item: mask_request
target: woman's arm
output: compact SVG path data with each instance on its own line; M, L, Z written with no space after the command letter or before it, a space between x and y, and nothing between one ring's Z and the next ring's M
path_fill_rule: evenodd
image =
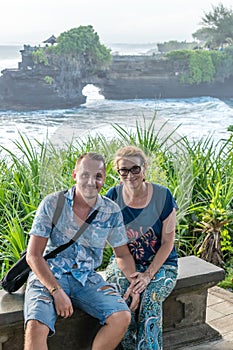
M162 232L161 243L161 247L160 247L148 269L151 277L157 272L167 259L171 252L174 246L175 235L176 225L176 209L173 209L173 210L169 216L163 221Z
M134 281L133 291L137 293L141 293L147 286L150 282L153 277L164 263L167 259L173 248L174 244L175 237L176 221L176 209L174 208L170 215L163 221L162 231L161 246L157 252L150 265L147 270L143 273L137 272L130 276Z

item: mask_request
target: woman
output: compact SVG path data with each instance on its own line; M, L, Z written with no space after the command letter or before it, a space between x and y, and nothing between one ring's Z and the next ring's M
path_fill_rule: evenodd
M146 156L141 149L133 146L126 146L117 151L114 162L120 177L121 184L110 189L106 195L117 203L121 208L129 241L128 246L134 258L136 267L136 271L131 277L133 281L129 287L129 283L117 266L115 258L112 259L106 270L107 280L117 284L122 293L128 298L130 289L135 293L140 293L140 304L136 311L132 313L132 321L127 333L122 343L125 350L136 349L145 349L162 350L162 302L166 299L173 289L175 285L177 276L177 256L174 245L176 220L176 213L177 205L171 193L166 187L145 181L145 176L147 164Z

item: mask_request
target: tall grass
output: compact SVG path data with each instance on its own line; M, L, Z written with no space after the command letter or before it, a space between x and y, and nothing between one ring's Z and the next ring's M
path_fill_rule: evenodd
M28 235L37 206L43 197L50 192L67 188L73 184L72 171L77 157L84 152L95 151L104 154L107 162L106 167L107 175L106 182L101 193L103 194L111 187L120 181L112 163L113 155L119 147L129 144L137 145L143 149L149 158L149 164L147 174L147 179L169 187L179 205L176 241L177 250L180 256L193 254L200 255L200 247L205 238L206 234L204 222L226 223L221 226L220 232L224 263L233 258L232 244L233 228L231 217L233 201L233 185L232 181L233 169L233 162L232 137L216 144L211 137L195 142L190 142L185 138L179 137L176 130L166 132L166 123L158 127L156 115L148 122L143 118L136 122L135 132L128 130L117 124L113 125L117 135L109 142L103 135L99 134L94 137L89 135L84 139L75 139L61 148L57 148L47 139L45 143L31 142L26 136L20 135L20 141L14 143L17 150L16 155L8 149L4 148L0 155L0 278L19 257L19 253L26 247ZM105 260L109 258L110 253L108 248L105 253Z

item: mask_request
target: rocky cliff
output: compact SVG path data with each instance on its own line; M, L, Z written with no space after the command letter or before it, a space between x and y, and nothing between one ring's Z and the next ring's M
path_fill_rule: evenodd
M43 109L49 109L64 108L78 106L86 101L85 97L81 94L81 89L73 96L63 95L55 89L57 88L45 82L44 78L44 74L37 71L30 70L26 71L16 70L5 70L0 78L0 109L24 110ZM49 71L50 77L52 72Z
M132 99L136 98L141 99L152 98L184 98L206 96L221 98L233 98L233 76L223 82L215 82L196 85L184 84L179 83L179 76L180 72L173 67L172 63L165 59L154 56L138 56L134 57L130 56L119 56L113 58L112 64L105 79L103 79L103 94L106 99Z
M182 84L178 81L180 72L175 70L171 63L167 60L157 55L152 56L113 56L111 64L107 69L94 75L88 76L82 72L81 67L67 64L64 62L62 70L54 67L40 65L34 66L20 63L19 69L15 70L5 69L0 79L0 109L12 109L16 110L29 109L48 109L77 107L85 102L85 98L82 94L83 87L88 84L93 84L99 87L106 99L120 100L125 99L182 98L208 96L222 98L233 98L233 76L223 82L218 82L206 84L192 85ZM45 80L48 76L50 80Z

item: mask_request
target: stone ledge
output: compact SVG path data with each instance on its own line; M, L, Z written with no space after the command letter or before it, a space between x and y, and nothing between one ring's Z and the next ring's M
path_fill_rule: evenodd
M211 284L216 284L220 281L225 278L225 272L222 268L218 267L195 256L188 256L186 257L179 258L178 273L178 278L177 283L175 289L179 289L184 288L210 283Z

